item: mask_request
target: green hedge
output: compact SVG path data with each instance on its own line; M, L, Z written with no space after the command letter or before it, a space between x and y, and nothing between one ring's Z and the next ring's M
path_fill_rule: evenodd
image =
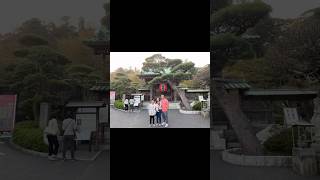
M114 103L114 107L118 109L124 109L124 102L123 104L122 100L116 100Z
M48 148L46 144L43 141L43 130L39 128L38 123L39 122L31 121L23 121L25 122L21 122L17 123L15 129L13 133L13 142L18 145L24 148L40 152L48 152Z
M202 105L200 101L196 101L194 105L192 107L193 110L196 111L201 111Z
M292 128L290 128L283 131L278 134L273 136L266 141L264 143L264 147L267 152L267 153L281 155L291 155L292 153L292 148L293 144L292 137Z

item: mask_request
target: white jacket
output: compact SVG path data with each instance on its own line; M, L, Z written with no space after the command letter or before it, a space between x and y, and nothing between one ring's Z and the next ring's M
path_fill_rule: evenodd
M45 129L45 133L51 135L59 135L59 131L60 133L59 129L58 124L56 119L51 119L48 124L48 125Z
M149 116L154 116L156 113L156 108L154 104L149 104L148 108Z

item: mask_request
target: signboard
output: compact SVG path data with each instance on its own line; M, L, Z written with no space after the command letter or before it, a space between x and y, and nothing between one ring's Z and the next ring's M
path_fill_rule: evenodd
M283 108L285 117L285 120L286 124L290 126L298 123L299 121L299 117L297 111L297 109L295 108Z
M114 104L115 100L116 92L114 91L110 91L110 104Z
M17 95L0 95L0 132L8 132L13 130L14 128L15 119L16 109L16 105Z

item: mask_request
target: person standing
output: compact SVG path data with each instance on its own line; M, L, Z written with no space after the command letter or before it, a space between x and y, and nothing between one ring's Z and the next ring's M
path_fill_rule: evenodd
M150 118L150 125L148 126L152 127L152 126L154 127L155 126L154 121L154 117L156 114L156 109L155 105L154 100L151 100L151 102L148 107L148 111Z
M161 118L162 112L161 103L159 98L157 98L156 101L155 105L156 109L156 116L157 122L157 126L160 126L161 124Z
M58 152L59 147L58 138L57 136L59 135L59 129L57 121L55 118L51 118L53 119L49 120L48 125L45 129L45 133L48 141L48 159L51 160L56 160Z
M161 95L161 103L162 115L163 121L162 125L165 127L168 127L168 113L169 103L167 99L164 95Z
M133 112L134 108L134 99L130 99L129 101L130 107L131 112Z
M69 150L71 151L71 159L74 160L75 160L75 154L74 156L75 146L75 141L76 131L77 129L76 124L74 119L72 119L72 115L71 113L67 113L69 114L65 117L67 118L63 120L62 128L64 132L63 133L63 160L66 160L66 151Z
M125 107L125 111L128 111L129 104L129 100L127 99L125 99L124 103Z

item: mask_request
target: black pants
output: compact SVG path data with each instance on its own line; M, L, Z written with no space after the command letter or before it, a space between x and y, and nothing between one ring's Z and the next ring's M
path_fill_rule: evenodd
M49 156L53 155L57 155L59 147L59 145L58 140L56 135L47 135L47 137L49 145Z
M125 104L125 110L128 111L128 104Z
M63 138L63 158L66 158L66 154L67 150L70 150L71 152L71 158L74 159L75 143L74 136L72 135L64 135Z
M150 116L150 124L154 124L154 116Z

